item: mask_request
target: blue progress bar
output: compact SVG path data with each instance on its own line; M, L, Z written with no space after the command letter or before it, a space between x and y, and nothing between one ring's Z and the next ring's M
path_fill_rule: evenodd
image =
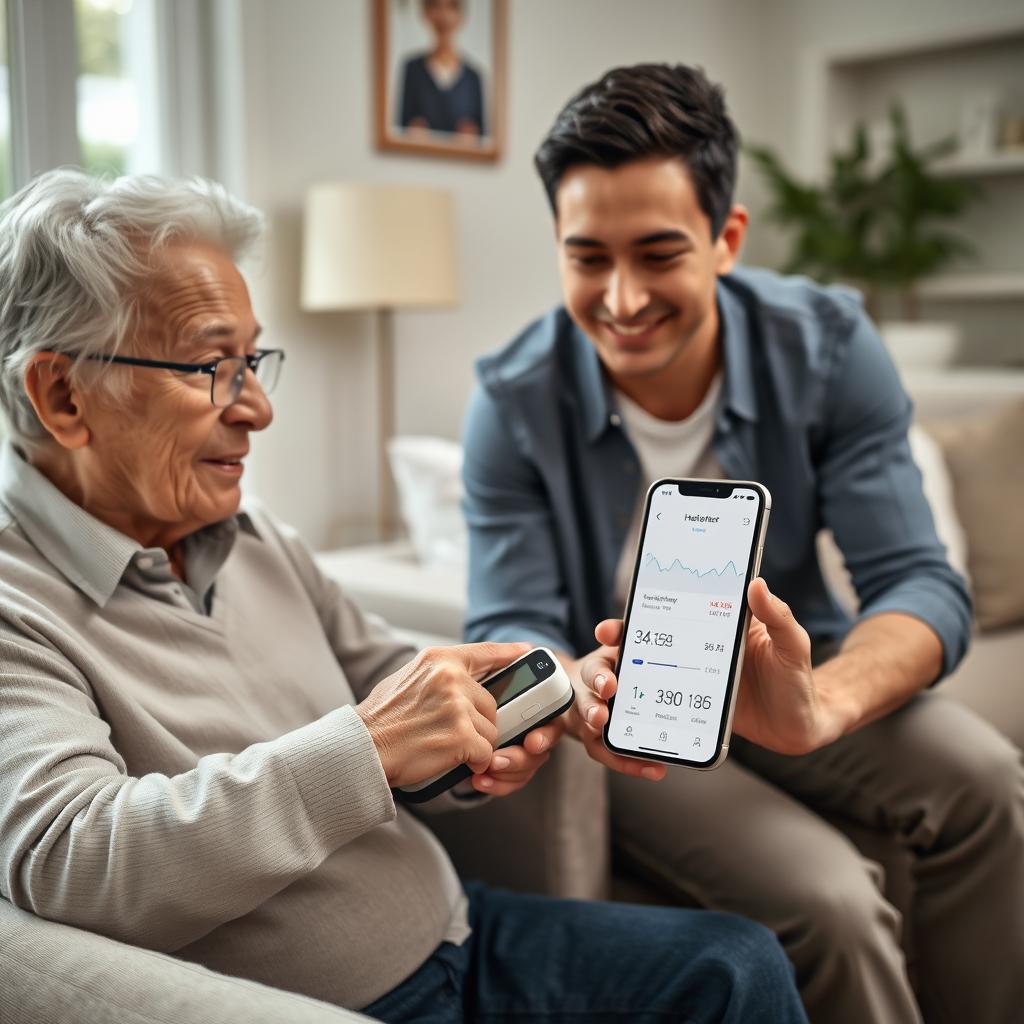
M633 660L632 658L632 663L636 665L641 665L644 663L643 659L638 658L634 658Z

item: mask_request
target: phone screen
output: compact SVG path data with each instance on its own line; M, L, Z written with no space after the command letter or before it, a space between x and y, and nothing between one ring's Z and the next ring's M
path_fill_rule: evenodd
M495 699L498 707L505 705L551 675L554 669L550 659L542 652L532 652L523 659L510 665L485 682L485 686Z
M626 618L616 693L605 735L611 746L621 752L702 766L713 762L719 755L732 694L734 668L746 619L746 588L752 576L765 499L761 490L740 484L667 481L656 484L650 494Z

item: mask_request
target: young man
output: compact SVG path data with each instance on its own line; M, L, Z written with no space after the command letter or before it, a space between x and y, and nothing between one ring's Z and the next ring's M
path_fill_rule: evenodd
M1019 752L993 728L927 689L955 666L969 641L970 600L938 541L906 439L912 407L855 293L736 266L749 216L733 199L738 138L719 89L693 68L648 65L614 70L585 89L564 108L535 157L553 212L565 304L531 325L505 348L478 363L479 382L466 418L465 486L472 549L467 640L531 638L586 662L572 728L596 759L609 766L616 844L658 881L709 906L742 912L774 928L791 956L811 1018L836 1022L1012 1019L1024 1002L1021 972L991 972L988 936L997 934L1005 963L1024 963L1024 779ZM623 609L645 487L665 475L758 479L771 489L773 508L761 574L747 595L754 615L735 722L737 734L729 761L714 774L672 770L657 788L635 778L641 763L610 755L599 738L608 713L599 699L614 693L614 648L593 653L593 624ZM841 815L892 834L914 856L914 917L905 923L883 897L876 872L821 815ZM818 565L814 538L823 526L834 532L861 600L861 613L852 623L832 599ZM901 926L910 930L921 985L915 999L901 949ZM606 646L618 643L616 626L603 622L597 635Z

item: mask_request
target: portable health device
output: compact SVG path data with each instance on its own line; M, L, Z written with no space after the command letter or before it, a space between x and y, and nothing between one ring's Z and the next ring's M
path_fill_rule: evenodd
M574 692L567 674L549 649L538 647L481 682L493 695L497 704L496 722L498 731L497 748L518 744L528 732L544 724L567 711L574 702ZM412 786L396 789L395 793L405 802L418 803L432 799L473 774L468 766L463 763L442 774Z

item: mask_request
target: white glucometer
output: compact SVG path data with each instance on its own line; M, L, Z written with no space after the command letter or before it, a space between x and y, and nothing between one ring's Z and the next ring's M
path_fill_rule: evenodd
M498 733L496 748L511 746L520 742L528 732L559 716L570 708L574 700L574 692L568 676L550 650L539 647L480 682L493 694L497 704L496 722ZM472 775L470 768L463 763L446 772L417 784L396 789L395 793L406 802L416 803L428 801Z

